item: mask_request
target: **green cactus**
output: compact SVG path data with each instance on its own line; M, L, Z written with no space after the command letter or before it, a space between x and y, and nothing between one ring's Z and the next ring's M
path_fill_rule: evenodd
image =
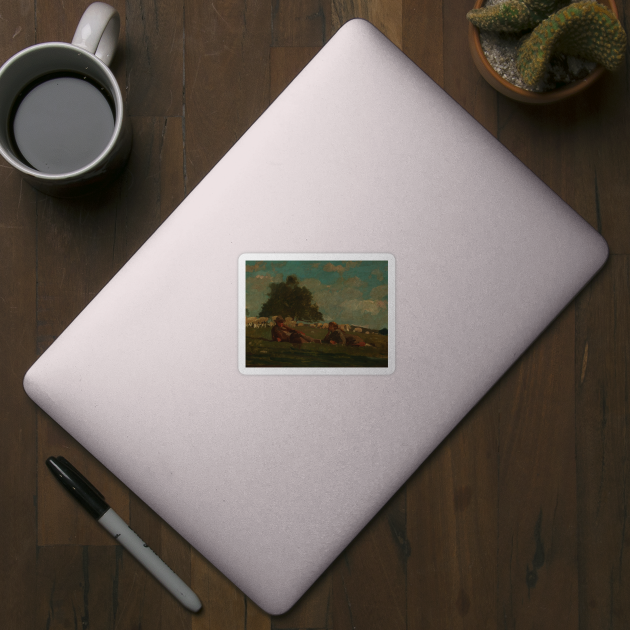
M568 0L508 0L499 4L469 11L466 16L474 25L483 30L510 33L519 32L533 28L555 11L567 4Z
M517 60L517 68L523 79L528 85L534 85L544 77L551 56L555 53L562 53L571 55L600 64L609 70L617 69L624 56L627 40L625 32L614 14L607 8L595 2L586 0L568 5L539 24L523 42L519 49Z

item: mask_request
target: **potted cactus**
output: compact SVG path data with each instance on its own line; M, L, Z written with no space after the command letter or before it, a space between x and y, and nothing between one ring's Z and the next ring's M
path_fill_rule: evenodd
M495 89L515 100L541 103L559 100L583 90L599 78L604 71L618 69L624 57L627 41L626 35L617 17L617 10L613 0L604 0L606 5L590 0L582 0L569 4L564 0L488 0L477 0L475 8L468 13L470 46L474 61L481 74ZM512 50L512 54L497 62L492 53L492 45L498 44L501 50Z

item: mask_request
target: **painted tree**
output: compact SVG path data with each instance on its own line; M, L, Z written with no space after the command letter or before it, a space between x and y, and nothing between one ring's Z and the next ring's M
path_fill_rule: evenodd
M323 314L318 310L318 306L313 300L313 295L309 289L300 285L296 275L289 275L285 282L270 283L269 288L268 299L263 305L259 313L259 317L267 317L279 315L284 318L291 317L295 320L312 321L323 321Z

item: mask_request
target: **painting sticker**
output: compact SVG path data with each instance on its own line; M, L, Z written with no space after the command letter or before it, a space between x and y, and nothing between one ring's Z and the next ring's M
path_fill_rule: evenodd
M241 254L239 261L238 325L239 329L239 370L244 374L391 374L394 370L395 341L394 319L394 257L388 254L258 254Z

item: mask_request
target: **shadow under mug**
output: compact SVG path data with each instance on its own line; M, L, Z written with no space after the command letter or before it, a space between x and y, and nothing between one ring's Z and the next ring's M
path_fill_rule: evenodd
M98 2L88 6L78 25L72 44L56 42L39 44L26 48L9 59L0 69L0 154L35 188L49 195L60 197L71 197L85 194L110 182L125 165L131 149L132 134L130 122L126 116L123 97L116 80L108 66L114 56L121 21L116 10L106 4ZM60 73L78 76L99 84L108 91L114 116L114 128L111 138L101 153L90 162L71 172L61 173L47 173L35 169L22 157L12 137L12 127L16 104L21 97L24 89L34 82Z

